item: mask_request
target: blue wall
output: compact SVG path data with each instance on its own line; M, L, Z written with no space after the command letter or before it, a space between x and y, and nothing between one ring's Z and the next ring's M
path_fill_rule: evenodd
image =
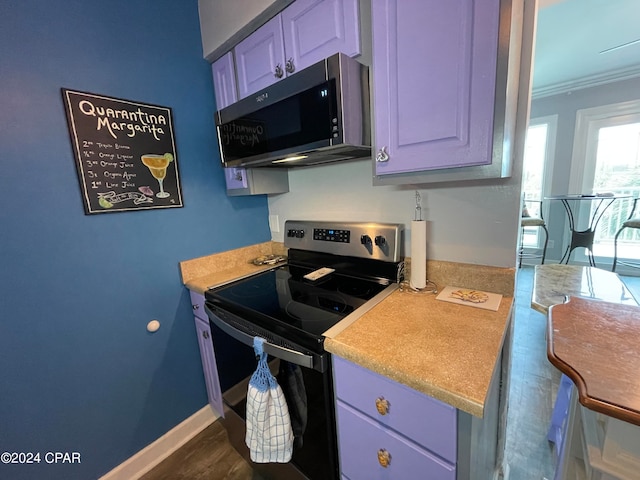
M0 452L80 452L81 465L52 465L0 465L0 479L81 479L98 478L207 404L189 297L180 280L178 261L270 240L266 197L226 197L213 130L214 99L209 66L202 56L196 0L122 0L100 1L72 0L1 0L0 11ZM169 107L172 107L184 208L85 215L60 91L62 87ZM153 335L145 331L148 320L159 319L161 329Z

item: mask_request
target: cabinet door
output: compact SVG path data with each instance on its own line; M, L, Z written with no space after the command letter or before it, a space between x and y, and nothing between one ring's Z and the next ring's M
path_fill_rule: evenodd
M216 103L216 109L219 110L237 101L238 99L235 78L235 71L232 51L229 52L212 64L212 69L214 88Z
M224 168L225 174L225 178L227 190L244 189L248 188L247 172L245 168L239 167L230 167Z
M380 175L489 164L492 160L494 107L499 16L499 0L447 0L404 1L398 0L380 0L372 2L373 58L373 87L375 131L376 173Z
M216 362L212 340L210 327L208 322L196 316L195 323L202 363L206 387L209 400L209 403L218 414L224 417L222 397Z
M400 433L414 442L452 463L456 463L457 453L457 412L455 408L380 375L333 355L335 391L339 400L353 407L383 426ZM382 413L378 411L378 400L385 401L388 410Z
M274 83L284 76L284 52L281 17L278 15L265 24L240 43L234 49L238 82L239 97L243 98Z
M287 74L303 69L333 54L340 52L352 57L360 54L359 15L358 0L297 0L282 12L282 21L286 59L285 63Z
M192 304L193 311L195 316L200 317L203 321L208 321L208 317L205 311L205 299L203 295L195 291L190 290L190 297Z

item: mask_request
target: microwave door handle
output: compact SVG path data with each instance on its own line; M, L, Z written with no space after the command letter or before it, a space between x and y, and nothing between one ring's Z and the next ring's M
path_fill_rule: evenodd
M264 352L274 357L308 368L313 368L313 357L287 348L270 343L265 341L263 347ZM205 304L205 310L210 320L220 329L235 339L248 346L253 346L254 337L231 326L226 323L221 319Z

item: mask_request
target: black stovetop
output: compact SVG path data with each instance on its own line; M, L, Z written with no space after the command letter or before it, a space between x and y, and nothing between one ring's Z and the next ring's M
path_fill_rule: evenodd
M402 263L386 262L289 249L289 263L204 292L207 303L220 317L223 312L231 314L239 321L255 325L261 331L282 339L316 351L322 351L324 338L322 334L397 280ZM334 272L316 280L310 280L303 277L322 266L333 268Z
M225 286L209 290L205 294L206 300L213 305L236 315L286 339L315 350L324 342L321 334L387 287L389 283L380 283L351 277L334 272L316 281L304 279L304 275L314 270L314 268L285 265L235 282Z

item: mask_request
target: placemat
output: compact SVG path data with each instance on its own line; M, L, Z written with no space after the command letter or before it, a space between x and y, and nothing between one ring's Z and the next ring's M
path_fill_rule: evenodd
M472 289L453 286L446 286L438 295L435 299L449 302L488 310L497 311L499 307L502 298L501 294L486 292Z

